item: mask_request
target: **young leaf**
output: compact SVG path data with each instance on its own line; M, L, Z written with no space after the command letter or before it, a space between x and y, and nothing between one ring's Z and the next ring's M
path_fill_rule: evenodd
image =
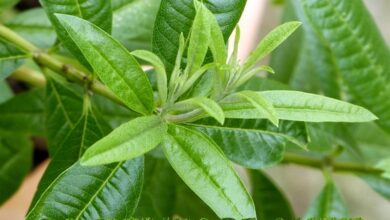
M270 121L277 126L279 120L274 108L269 100L265 99L262 94L251 91L240 91L240 92L232 94L221 101L221 105L224 110L225 114L227 118L248 118L246 119L266 118L270 120ZM246 105L250 105L253 110L254 108L256 112L252 114L252 111L247 111L245 108L241 107Z
M52 157L61 145L68 133L73 129L80 118L82 113L83 105L82 97L78 93L72 89L71 84L61 81L53 76L49 76L47 84L45 101L46 109L46 121L46 129L48 141L48 148L49 152Z
M381 160L375 165L376 168L381 169L385 172L382 173L382 177L385 178L390 179L390 158L386 158Z
M304 219L315 218L323 219L326 218L348 218L348 212L345 205L343 200L336 187L333 182L328 182L324 187L320 193L310 205L309 209L305 215Z
M44 134L45 126L44 128L45 120L45 113L44 91L41 89L36 89L15 96L11 99L5 102L0 105L0 132L12 134L23 133L40 135Z
M76 45L78 45L81 51L101 80L131 109L143 114L150 114L154 109L153 91L145 74L142 70L140 66L130 53L118 42L102 30L89 22L73 16L56 14L57 17L62 25Z
M30 169L32 164L32 147L30 141L28 137L19 135L11 136L1 134L0 137L0 197L0 205L5 201L17 190Z
M223 125L224 123L225 118L224 113L221 107L214 100L204 97L195 97L177 103L173 106L173 110L187 110L191 108L192 107L198 107L205 111L207 114L216 119L219 123Z
M252 194L255 206L256 207L257 219L261 220L278 219L295 219L294 214L289 202L285 196L281 191L271 180L266 174L260 171L251 170L250 172L251 182L253 187Z
M162 145L166 156L171 165L187 185L217 214L219 218L233 218L237 219L252 218L256 216L253 202L250 197L243 184L237 175L229 162L224 156L212 140L203 134L193 130L181 126L173 125L169 125L169 134L164 141Z
M12 44L0 38L0 80L2 80L9 76L16 69L23 64L25 58L26 58L30 56L28 53Z
M125 219L132 215L137 206L142 189L143 179L143 157L118 163L108 165L92 167L84 167L76 163L60 174L48 187L32 208L26 217L27 220L41 219Z
M238 119L234 120L230 119L225 122L224 126L220 126L215 123L211 123L205 120L200 121L200 124L190 124L191 127L200 131L206 134L214 140L222 149L227 157L236 163L248 168L257 169L267 167L269 167L278 163L283 159L283 155L286 143L292 143L304 149L308 138L307 137L305 125L302 123L297 123L285 121L281 121L280 126L277 128L268 124L266 120L242 120Z
M157 74L157 86L159 94L161 100L161 104L165 104L167 97L167 77L164 64L158 56L151 52L144 50L137 50L130 53L132 54L132 55L149 63L153 65Z
M302 92L294 91L273 90L273 91L258 92L269 101L274 107L280 119L311 122L364 122L376 120L378 118L369 111L361 107L331 98Z
M187 50L187 64L185 72L188 76L192 76L193 73L200 68L203 62L205 57L208 50L210 39L210 24L208 20L207 12L207 8L201 3L197 3L197 1L194 1L195 5L196 9L196 14L191 28L191 32L189 40L189 44Z
M264 38L259 44L256 48L249 56L243 65L243 70L244 72L248 70L252 67L259 61L271 52L288 38L301 24L301 22L299 22L293 21L295 22L288 22L281 25L277 27L268 34Z
M238 81L234 84L234 87L238 87L242 85L252 78L253 77L258 73L262 71L266 71L266 72L274 74L275 72L272 68L268 66L262 65L262 66L255 68L245 73L241 76L240 77Z
M167 73L171 73L174 65L176 56L178 49L178 43L180 34L183 33L185 37L188 35L196 13L193 0L162 0L161 3L160 8L155 21L153 37L153 50L163 61L167 69ZM246 4L246 0L230 0L229 2L217 0L210 0L208 1L204 1L205 6L210 9L213 14L218 14L217 19L218 23L221 28L225 40L227 40L237 23ZM180 18L180 22L178 22L178 18Z
M85 153L81 159L81 164L85 166L89 166L109 163L127 160L140 156L156 147L165 137L167 129L167 125L162 120L159 116L144 116L132 120L120 126L90 147Z

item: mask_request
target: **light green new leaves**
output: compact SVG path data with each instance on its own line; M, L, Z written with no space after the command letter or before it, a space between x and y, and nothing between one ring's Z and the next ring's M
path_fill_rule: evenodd
M13 71L23 64L25 58L29 57L29 54L23 50L8 42L0 38L0 80L2 80L9 76Z
M297 22L296 21L292 22L288 22L279 26L272 31L265 37L263 39L256 48L249 56L245 62L243 66L243 71L247 71L268 54L271 52L288 38L301 24L301 22Z
M277 114L280 119L311 122L364 122L376 120L378 118L369 111L361 107L334 99L318 95L295 91L289 91L276 90L272 91L264 91L259 93L270 101L276 110Z
M205 15L208 22L210 26L210 45L209 45L211 52L212 52L214 61L217 65L217 66L225 64L227 59L227 48L224 39L224 37L215 15L210 12L207 8L203 8L205 9Z
M205 111L205 113L206 113L217 120L220 124L223 124L225 119L224 113L221 107L214 100L204 97L195 97L176 103L173 107L174 110L179 109L190 109L190 107L198 107Z
M147 116L143 117L140 117L133 120L120 126L90 147L85 153L81 159L81 164L87 166L103 164L127 160L140 156L156 147L164 138L167 131L167 125L163 122L159 116Z
M166 157L174 169L188 186L221 218L233 218L237 219L252 218L256 216L253 202L241 181L230 164L212 140L203 134L185 127L173 125L169 127L169 134L162 144Z
M32 147L28 137L17 135L19 136L8 136L1 134L0 137L0 196L0 205L13 194L18 188L25 176L28 172L32 164Z
M341 196L338 191L336 187L333 182L328 182L324 187L320 193L310 205L309 209L305 215L304 219L317 218L321 219L328 218L348 218L348 212Z
M207 52L209 44L210 38L210 25L207 14L206 10L209 10L202 4L195 4L196 10L196 14L192 25L189 43L187 50L187 66L184 72L190 76L201 67Z
M35 205L30 211L26 217L27 220L44 219L125 219L131 217L137 206L142 189L143 177L143 157L132 160L103 166L89 167L84 167L76 163L58 176L46 189Z
M290 219L295 219L293 211L286 197L285 196L266 174L260 171L251 170L250 173L251 181L253 189L252 192L253 199L256 207L257 218L258 220L283 219L287 220Z
M151 52L144 50L137 50L130 53L132 54L132 55L149 63L154 67L155 71L157 74L157 86L161 102L161 104L165 104L167 97L167 77L164 64L158 56Z
M383 159L378 162L375 166L376 168L381 169L385 172L382 173L382 177L390 179L390 158L385 158L387 159Z
M262 118L266 118L268 119L277 126L279 120L274 108L269 100L265 99L262 94L252 91L240 91L240 92L232 94L221 101L221 105L225 112L226 117L231 118L244 118L249 119ZM256 110L253 111L248 111L244 106L251 106L249 107Z
M57 17L70 37L79 48L94 70L99 77L129 108L143 114L150 114L154 109L153 91L147 77L137 62L127 50L109 35L94 25L86 21L76 17L67 15L62 15L58 14Z

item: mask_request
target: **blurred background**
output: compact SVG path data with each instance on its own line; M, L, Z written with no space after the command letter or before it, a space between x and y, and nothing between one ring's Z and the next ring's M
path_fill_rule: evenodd
M294 209L297 216L302 216L305 212L310 202L321 189L323 185L323 178L320 171L308 168L292 165L281 165L267 170L267 172L283 190L286 194ZM376 193L362 180L351 175L342 175L336 174L334 178L348 206L351 217L360 217L364 219L375 220L386 220L390 219L390 203ZM244 59L248 54L257 44L262 37L272 29L279 24L282 12L282 7L271 0L248 0L246 8L240 21L241 33L241 38L239 54L240 59ZM23 219L41 176L48 163L47 159L47 153L40 146L45 145L40 140L36 140L35 161L35 166L31 173L26 179L17 193L7 202L0 207L0 219ZM390 44L390 0L376 0L376 1L364 0L374 18L387 42ZM39 7L38 1L34 0L24 0L14 7L16 11L21 11L33 7ZM8 19L12 18L14 12L10 12L0 17L0 22L3 23Z

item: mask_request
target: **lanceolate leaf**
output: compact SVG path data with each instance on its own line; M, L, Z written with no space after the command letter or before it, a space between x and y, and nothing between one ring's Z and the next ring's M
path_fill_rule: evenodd
M257 47L249 56L245 62L243 66L243 71L247 71L263 58L271 52L278 46L286 40L301 24L301 22L298 22L294 21L292 22L288 22L279 26L272 31L261 41Z
M343 200L336 187L333 182L328 182L324 187L320 193L311 204L306 214L304 219L313 218L348 218L348 212L345 205Z
M153 41L153 51L158 54L165 64L169 74L172 70L175 62L176 54L178 50L178 45L180 33L184 33L185 37L189 34L192 23L195 16L195 10L193 0L162 0L159 11L157 15L156 22L154 26ZM211 12L215 14L218 22L221 27L225 40L226 41L230 35L237 23L246 3L246 0L230 0L228 1L212 0L204 3Z
M138 203L142 188L143 176L143 157L132 160L103 166L89 167L84 167L76 163L58 176L43 193L35 205L30 211L26 218L30 220L35 219L125 219L131 217Z
M254 203L256 207L257 219L261 220L278 219L295 219L294 214L289 202L285 196L275 184L264 172L252 170L250 173L251 181L253 189L252 192Z
M56 78L49 76L46 89L46 124L48 143L48 149L50 154L54 155L63 142L68 133L74 128L80 117L82 113L83 105L82 98L73 90L71 88L70 84L63 82Z
M190 124L196 129L205 133L213 139L222 149L229 159L243 166L250 168L257 169L271 166L279 162L283 159L283 155L286 143L290 142L305 149L307 139L306 130L304 124L295 123L286 121L281 121L279 129L269 123L265 120L232 120L230 119L225 122L224 126L220 126L206 121L201 121L202 124Z
M153 92L149 81L140 66L130 53L118 42L109 35L94 25L79 18L73 16L57 14L57 16L61 24L67 32L72 40L77 44L83 54L99 77L129 108L143 114L150 114L154 109Z
M73 15L82 18L91 22L98 26L109 33L111 32L112 20L112 16L111 1L103 0L64 0L60 1L52 0L40 0L41 5L45 10L48 16L57 32L59 39L64 43L67 48L80 62L89 67L87 62L84 57L85 55L80 52L81 49L70 39L68 34L62 26L54 14L57 13L62 14Z
M0 38L0 80L2 80L9 76L9 75L21 65L23 64L25 58L29 56L26 52L12 44Z
M381 119L376 122L388 131L390 131L390 100L388 99L390 92L389 85L390 67L388 63L390 55L387 45L381 36L375 24L361 0L352 1L332 1L321 2L313 0L302 0L296 3L303 7L304 16L306 16L311 28L315 31L323 44L330 49L333 55L332 59L335 60L337 66L350 94L355 99L357 103L369 109ZM319 22L324 20L328 22Z
M166 156L172 166L187 185L221 218L233 218L238 219L251 218L255 218L255 210L251 199L243 184L237 175L229 162L215 144L214 142L201 133L181 126L170 125L169 130L169 134L162 145Z
M361 107L334 99L318 95L295 91L273 90L258 92L270 102L271 102L277 114L280 119L288 120L312 122L365 122L378 119L371 112ZM220 103L227 117L231 114L236 114L236 112L245 110L247 114L255 116L257 118L265 118L265 115L251 105L246 103L239 103L240 105L236 103L233 105L229 103Z
M127 48L131 51L137 49L144 49L151 50L153 30L153 27L157 13L160 4L160 0L112 0L113 19L112 30L112 35L118 40Z
M20 35L24 38L40 48L48 48L54 44L56 37L56 33L42 7L37 9L33 9L29 10L17 15L13 19L6 23L7 27L8 27Z
M0 105L0 132L12 134L22 133L31 134L44 134L44 124L45 118L44 113L45 109L44 96L44 91L40 89L36 89L31 91L16 95L11 99L5 102Z
M0 133L0 186L1 184L0 193L0 205L13 194L18 188L25 176L28 172L32 164L32 147L28 137L17 135L19 136L8 136Z
M167 130L167 126L159 116L146 116L134 119L122 125L106 136L97 142L86 151L81 160L81 164L90 166L93 165L105 164L127 160L140 156L156 147L165 137Z

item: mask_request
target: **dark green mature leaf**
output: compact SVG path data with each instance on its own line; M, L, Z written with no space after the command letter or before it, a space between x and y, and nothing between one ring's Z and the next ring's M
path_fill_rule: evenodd
M8 136L1 134L0 137L0 196L0 205L13 194L17 190L25 176L31 168L32 162L32 147L30 142L28 138L20 135L16 136Z
M118 40L127 48L131 51L137 49L144 49L151 50L153 30L153 26L156 18L160 3L160 0L112 0L113 19L112 30L112 35Z
M144 176L145 176L141 198L135 213L133 217L140 218L146 218L159 219L171 217L173 213L173 209L175 204L176 188L176 175L174 171L170 166L166 159L159 159L147 156L145 158L145 171Z
M328 182L324 187L320 193L310 205L309 209L305 215L304 219L311 218L348 218L348 212L343 200L336 187L333 182Z
M53 156L62 144L69 132L73 129L80 118L82 113L83 106L82 97L74 91L69 83L63 82L56 78L49 76L46 89L46 129L48 141L48 147L49 153Z
M390 79L390 67L387 62L390 58L388 47L379 32L375 24L361 0L351 1L337 1L333 0L324 2L312 0L301 0L299 6L303 7L304 16L307 17L310 26L317 34L324 46L328 47L332 53L332 58L336 63L344 82L347 86L350 93L357 103L369 109L381 119L377 123L389 132L390 130L390 102L388 98L390 94L390 90L388 86ZM320 22L325 20L328 22Z
M33 134L44 134L44 113L45 109L44 98L44 91L40 89L37 89L14 96L13 98L5 102L0 105L0 132L12 134L22 133Z
M0 80L2 80L9 76L16 69L23 64L25 58L29 57L29 54L23 50L8 42L0 38Z
M282 120L278 128L272 125L265 120L247 120L226 120L224 126L220 126L214 123L205 121L201 124L190 124L194 128L205 133L213 139L222 149L227 157L231 160L245 167L256 169L271 166L279 162L283 159L283 155L286 143L289 142L304 148L307 141L306 129L304 123L296 123Z
M167 68L168 74L172 71L178 49L178 45L180 33L184 33L185 37L189 34L195 15L195 10L193 0L162 0L159 11L157 15L156 22L154 26L153 41L153 50L164 62ZM246 0L212 0L204 2L204 3L210 11L214 13L221 28L224 35L225 40L227 40L237 23L246 3Z
M2 82L0 79L0 104L5 102L13 97L13 93L7 82L8 81L3 80Z
M66 31L62 26L54 14L57 13L77 16L93 23L109 33L111 32L112 22L112 18L111 1L105 0L65 0L61 1L51 0L40 0L41 5L45 10L49 18L57 32L59 39L64 43L67 48L80 62L88 67L88 63L81 52L80 49L75 42L70 39L70 37Z
M250 173L251 181L253 189L252 194L255 206L256 207L257 219L261 220L278 219L284 219L286 220L291 219L295 219L294 214L289 202L285 196L281 191L265 173L259 171L251 170Z
M40 48L48 48L54 44L56 37L56 33L43 9L39 8L40 9L32 9L19 14L6 23L7 26L25 39L29 41L36 46Z
M27 216L27 219L66 219L70 218L75 219L121 219L130 218L137 206L142 189L143 175L143 157L132 160L108 165L92 167L84 167L76 163L58 176L54 181L44 192Z
M59 175L70 167L76 162L77 162L86 149L97 141L109 132L109 126L105 124L103 119L97 117L91 109L87 109L79 120L75 125L73 129L69 131L61 145L58 148L58 149L52 157L52 159L41 180L39 184L38 189L34 196L34 199L31 206L34 206L37 201L41 196L42 194Z
M139 117L128 122L118 127L109 134L94 144L86 151L81 159L81 164L87 166L106 164L135 158L140 156L156 147L166 136L167 128L167 124L158 116L152 115L154 116L149 116Z
M169 125L169 134L162 145L165 155L172 166L187 185L221 218L234 218L238 219L249 218L253 218L256 216L253 202L241 181L229 162L218 148L215 143L206 136L194 130L175 125Z
M364 180L370 187L385 198L390 201L390 180L388 179L383 178L377 175L363 174L359 174L358 176Z
M75 43L78 45L81 51L101 80L131 109L143 114L150 114L154 109L153 92L149 81L140 66L131 54L118 42L109 35L94 25L79 18L73 16L57 14L61 24Z

